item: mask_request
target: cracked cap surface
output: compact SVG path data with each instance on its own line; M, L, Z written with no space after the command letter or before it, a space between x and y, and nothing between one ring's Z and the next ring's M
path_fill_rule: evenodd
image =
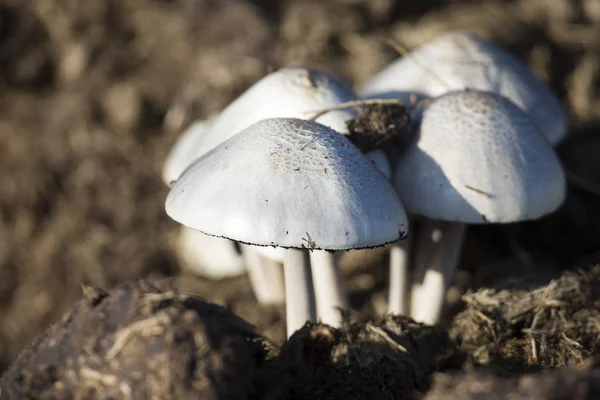
M408 225L403 207L391 184L353 144L342 135L316 122L291 119L278 118L258 122L227 141L195 162L180 178L171 189L166 201L166 213L178 222L211 235L225 237L249 244L288 247L309 247L331 250L376 247L396 240L407 233Z
M428 218L468 223L505 223L538 218L555 210L564 202L566 187L564 172L551 145L518 107L502 97L488 93L473 91L449 93L431 101L414 119L419 123L417 138L395 167L393 182L408 211Z

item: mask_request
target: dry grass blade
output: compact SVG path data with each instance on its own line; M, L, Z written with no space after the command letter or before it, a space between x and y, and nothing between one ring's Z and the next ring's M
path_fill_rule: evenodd
M134 334L142 332L147 335L154 335L162 333L161 325L169 323L169 316L166 314L160 314L150 318L138 321L135 322L121 330L117 334L113 345L106 354L106 360L111 360L115 358L117 354L121 351Z
M342 110L350 108L358 108L373 105L387 105L391 104L398 105L404 105L403 101L396 99L365 99L363 100L358 100L346 102L338 105L308 112L306 113L314 113L314 115L308 119L311 120L315 120L329 112Z

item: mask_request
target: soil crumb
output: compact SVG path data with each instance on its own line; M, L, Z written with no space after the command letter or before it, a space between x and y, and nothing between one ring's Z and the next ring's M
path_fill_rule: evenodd
M366 153L387 146L391 146L402 149L410 140L409 130L410 120L410 115L406 107L401 104L372 104L361 108L358 116L347 121L347 125L349 133L349 139L362 151Z
M253 382L259 361L265 359L266 343L259 339L251 325L221 307L171 291L163 291L145 282L124 283L110 293L88 287L84 288L84 298L75 305L74 309L48 330L23 352L2 378L2 399L52 399L161 398L196 399L201 398L246 399L252 394Z
M500 378L482 371L459 374L436 374L433 379L432 389L423 400L459 400L499 400L503 399L520 400L579 400L596 399L600 397L600 368L588 371L570 370L543 371L543 373L533 374L513 379Z
M504 374L522 373L548 367L563 367L574 366L597 354L600 349L600 264L584 269L565 272L560 278L553 280L548 284L531 290L530 284L523 282L517 282L508 287L497 289L482 289L474 293L465 295L466 309L455 318L450 334L470 356L476 365L490 366L497 372Z
M338 330L321 324L308 324L296 333L284 344L278 357L273 359L264 370L263 381L272 385L276 381L279 385L269 398L280 399L383 399L395 398L402 399L414 397L415 393L427 390L430 377L435 371L458 367L460 357L446 332L439 328L419 324L406 317L390 316L363 324L351 323Z

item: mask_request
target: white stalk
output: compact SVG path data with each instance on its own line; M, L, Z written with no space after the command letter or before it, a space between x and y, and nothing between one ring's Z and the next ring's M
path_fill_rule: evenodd
M301 249L290 248L285 250L284 261L284 272L286 299L286 316L287 334L288 338L296 331L304 326L307 321L316 322L314 298L310 269L306 255L306 251Z
M411 310L411 316L414 320L432 325L439 321L447 291L454 277L458 263L467 226L461 223L436 221L427 219L421 222L417 233L412 281Z
M343 321L342 310L347 309L348 303L341 281L340 275L336 263L334 253L322 250L315 250L310 252L310 260L317 310L318 319L323 323L336 328L340 328Z
M257 301L262 304L282 304L285 300L284 275L281 263L272 260L262 256L255 246L245 245L241 245L243 255L252 289Z
M390 249L390 268L389 293L388 314L399 315L408 315L410 308L409 294L408 294L410 274L409 272L410 264L410 248L412 241L412 234L403 239L393 243Z

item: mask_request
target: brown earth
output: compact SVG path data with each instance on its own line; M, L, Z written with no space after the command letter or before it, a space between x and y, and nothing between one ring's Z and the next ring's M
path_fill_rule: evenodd
M110 293L84 286L84 296L68 314L50 328L22 353L1 378L0 399L139 398L304 399L413 399L424 395L428 398L528 398L567 398L569 393L579 399L592 399L600 395L598 357L600 342L600 267L596 267L566 272L558 279L531 291L524 289L529 283L522 281L502 290L484 289L465 297L467 308L456 319L450 333L442 327L419 324L406 317L392 316L374 319L365 323L348 322L340 330L317 324L307 324L280 347L259 335L251 325L221 307L174 290L170 284L153 285L143 281L123 283Z
M84 298L76 304L74 310L53 326L19 357L3 377L2 398L62 399L77 398L174 398L180 399L214 398L244 398L248 392L252 394L256 371L265 358L267 345L255 333L251 325L218 306L169 291L163 291L144 282L123 284L110 294L105 291L84 287Z
M422 398L427 400L448 399L475 400L498 400L502 399L521 400L589 400L598 398L600 394L600 369L587 369L581 370L569 369L567 370L548 371L534 375L527 375L520 378L505 379L481 372L475 372L447 375L441 374L434 376L431 392Z
M179 227L164 214L163 203L168 189L159 181L162 161L181 129L190 121L218 111L268 71L286 65L303 65L331 69L358 87L397 55L382 40L391 36L410 49L449 29L466 28L502 45L523 60L558 93L570 116L570 137L558 148L570 180L567 202L556 214L530 224L471 228L445 319L453 340L466 355L467 364L482 365L513 380L510 387L516 390L524 384L513 375L526 371L575 365L598 353L597 268L565 275L564 284L546 284L564 271L600 263L600 9L594 0L435 1L406 2L387 0L275 1L187 0L0 0L0 311L0 369L5 370L27 344L69 310L82 295L81 284L108 289L126 281L146 277L157 284L168 284L223 306L255 325L258 333L281 345L285 333L281 307L258 307L254 301L245 276L216 283L183 275L172 246ZM352 319L357 323L373 319L384 310L387 272L381 258L343 271L351 295ZM508 282L525 277L535 277L536 285L511 287ZM367 374L336 368L331 371L356 378ZM464 289L488 288L459 301ZM343 378L331 386L343 389ZM356 333L369 325L356 325ZM426 390L422 383L411 387ZM586 378L565 378L584 382Z

